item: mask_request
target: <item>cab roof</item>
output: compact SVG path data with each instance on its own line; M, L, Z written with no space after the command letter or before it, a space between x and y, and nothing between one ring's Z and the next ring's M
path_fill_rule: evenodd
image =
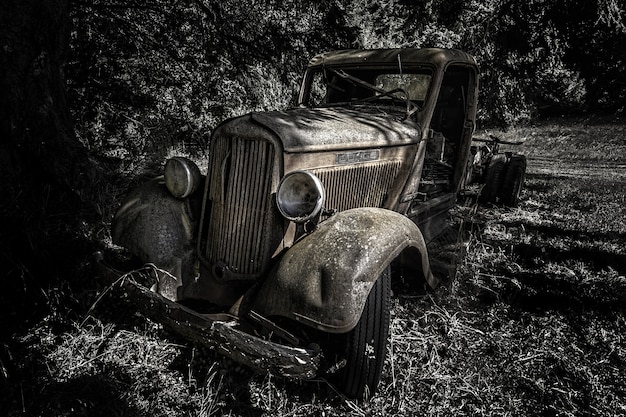
M476 62L474 58L467 53L457 49L427 48L420 49L414 48L397 48L395 49L360 49L340 50L327 52L314 56L309 63L309 67L327 65L331 66L356 65L367 65L396 64L400 61L403 64L431 64L440 67L444 67L449 63L453 62L458 63L463 63L476 66Z

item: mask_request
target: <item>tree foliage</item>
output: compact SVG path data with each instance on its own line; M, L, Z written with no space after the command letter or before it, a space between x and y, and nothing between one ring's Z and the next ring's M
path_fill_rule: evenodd
M477 57L482 69L481 107L480 118L485 123L505 125L528 119L534 114L579 110L618 110L624 99L624 51L617 46L625 40L624 7L616 0L581 1L541 0L520 3L507 0L434 0L414 2L405 0L283 1L260 0L249 2L199 0L167 2L160 0L120 3L109 0L99 0L92 2L76 2L73 8L72 60L68 68L77 130L84 143L118 156L141 153L150 143L175 144L181 137L192 143L202 140L202 134L225 118L248 111L287 107L293 100L301 70L311 55L328 49L352 47L454 47L466 49Z
M624 106L624 50L618 46L625 41L624 6L616 0L583 1L547 0L516 2L509 0L326 0L321 2L288 0L256 0L248 2L204 0L160 0L120 2L110 0L73 3L72 55L67 71L71 84L72 109L79 137L88 146L129 160L150 150L163 153L180 142L203 145L204 134L223 119L252 110L283 108L293 102L302 69L311 55L330 49L356 47L457 47L475 54L482 70L480 119L483 123L505 126L529 119L535 115L571 111L616 111Z

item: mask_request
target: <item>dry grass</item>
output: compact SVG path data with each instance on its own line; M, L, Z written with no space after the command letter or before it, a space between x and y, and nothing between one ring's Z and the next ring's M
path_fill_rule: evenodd
M162 327L139 318L107 312L105 298L88 321L58 330L53 319L44 320L19 342L23 352L1 357L9 372L18 375L22 385L5 388L11 395L4 408L11 415L129 415L334 416L431 415L502 416L533 415L560 416L598 415L615 416L626 414L626 318L623 307L626 300L626 179L607 170L582 178L545 172L532 166L533 157L548 156L563 162L584 142L595 152L589 158L612 163L626 159L622 125L594 127L592 139L584 128L553 124L506 133L528 140L522 149L530 154L530 172L519 209L488 207L474 211L471 205L457 209L455 220L463 219L466 233L462 249L466 253L454 276L426 296L401 292L393 299L390 348L379 390L367 403L350 402L335 393L324 381L296 382L258 374L163 332ZM602 131L612 153L606 153L598 135ZM568 141L549 132L569 131Z

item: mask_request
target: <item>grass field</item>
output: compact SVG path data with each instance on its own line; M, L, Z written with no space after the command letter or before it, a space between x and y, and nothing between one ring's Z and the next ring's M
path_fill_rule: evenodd
M573 122L569 120L556 120L503 133L505 139L524 141L517 150L528 155L529 163L525 187L519 208L476 207L471 200L459 205L451 220L463 232L459 252L461 256L456 273L426 296L399 291L393 299L390 349L379 390L368 402L358 403L342 399L324 381L296 382L255 373L165 332L159 325L125 313L118 303L111 313L96 308L94 316L58 330L54 316L43 321L21 340L26 354L10 359L22 376L21 386L12 388L6 409L9 415L126 415L337 416L360 415L496 416L541 415L545 416L626 415L626 126L622 121Z

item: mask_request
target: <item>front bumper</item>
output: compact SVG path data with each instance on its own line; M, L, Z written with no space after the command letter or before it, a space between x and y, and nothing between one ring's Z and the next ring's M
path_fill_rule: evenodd
M168 299L140 284L129 273L122 276L113 284L112 289L121 298L125 299L143 316L161 324L165 327L178 333L189 340L214 349L221 354L258 371L270 373L274 375L300 379L310 379L316 377L321 368L322 354L321 349L308 349L284 345L262 339L238 329L238 319L232 315L224 314L204 315Z

